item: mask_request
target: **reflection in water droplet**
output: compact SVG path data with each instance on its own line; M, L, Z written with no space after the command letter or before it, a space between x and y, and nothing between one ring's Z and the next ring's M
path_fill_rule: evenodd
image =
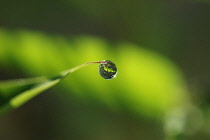
M110 79L115 78L117 74L117 70L116 65L112 62L108 60L106 60L102 61L106 63L100 63L99 68L99 72L101 76L105 79Z

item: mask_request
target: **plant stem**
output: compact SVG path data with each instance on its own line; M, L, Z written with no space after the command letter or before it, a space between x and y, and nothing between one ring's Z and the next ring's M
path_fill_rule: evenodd
M84 67L91 64L100 63L100 64L103 63L107 63L107 61L97 61L93 62L88 62L75 67L62 72L61 72L60 76L63 77L65 77L69 74Z
M60 82L61 80L69 74L86 66L92 64L98 63L102 64L107 63L109 62L105 60L103 61L98 61L85 63L75 67L62 72L58 75L57 76L52 78L44 77L39 77L23 79L20 79L5 81L0 82L0 98L3 97L5 98L5 101L1 103L0 104L0 114L12 108L16 108L23 104L37 95L42 92L46 90ZM13 92L17 90L19 92ZM26 86L31 85L28 87Z

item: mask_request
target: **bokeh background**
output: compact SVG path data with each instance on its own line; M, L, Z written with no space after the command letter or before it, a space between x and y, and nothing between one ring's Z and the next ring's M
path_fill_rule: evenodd
M42 93L19 108L10 111L0 116L0 139L7 140L104 140L137 140L141 139L150 140L190 140L210 140L210 69L209 65L210 55L210 20L209 16L210 10L210 2L206 0L174 0L170 1L138 0L64 0L33 0L29 1L23 0L16 1L12 0L0 0L0 80L34 77L39 76L53 76L61 71L86 62L108 59L116 63L119 70L117 78L110 80L103 80L98 73L98 66L94 65L84 68L70 75L54 87Z

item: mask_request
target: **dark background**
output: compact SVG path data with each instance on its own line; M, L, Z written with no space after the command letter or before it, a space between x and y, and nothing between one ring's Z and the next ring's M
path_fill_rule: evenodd
M112 42L121 41L131 42L159 53L167 57L179 66L183 72L192 95L192 99L197 101L196 103L203 108L210 105L210 78L209 74L210 70L209 62L210 58L210 20L209 16L210 12L210 2L207 0L173 0L169 1L139 0L66 0L30 0L32 1L20 0L16 1L12 0L0 0L0 28L4 28L12 31L24 29L29 30L40 31L50 35L58 34L64 36L90 35L102 37ZM159 132L157 128L160 127L160 122L154 122L147 118L143 118L137 119L131 115L114 113L102 107L95 107L95 105L88 105L82 102L72 99L71 103L63 103L71 106L76 104L78 108L68 107L69 114L76 114L70 119L72 123L77 122L86 123L92 120L96 120L94 123L90 123L95 127L90 132L86 132L87 129L80 127L78 123L71 125L66 128L56 129L53 128L59 126L52 123L59 116L55 116L56 112L60 109L56 110L57 105L53 104L53 100L60 100L49 94L47 96L41 94L38 98L32 101L24 107L6 114L1 118L0 125L1 126L0 137L10 140L43 139L97 139L121 140L136 139L140 137L144 137L144 139L162 138L163 132ZM101 120L97 122L97 118L87 119L82 121L78 116L88 116L90 112L98 115ZM201 133L193 139L199 139L199 136L204 139L210 137ZM103 125L103 129L97 130L98 134L93 135L95 130L94 129L99 129ZM110 125L114 127L113 135L109 129ZM66 124L59 119L59 125ZM109 127L106 128L105 122L109 122ZM32 116L34 108L37 114ZM0 68L2 73L6 73L4 69ZM49 106L53 106L53 110L49 110ZM7 75L1 76L5 79ZM200 97L198 102L196 97ZM38 99L40 104L36 104ZM43 127L46 129L39 130ZM119 125L123 123L122 127ZM152 130L149 128L156 128ZM41 109L45 110L44 113ZM76 121L77 117L79 121Z

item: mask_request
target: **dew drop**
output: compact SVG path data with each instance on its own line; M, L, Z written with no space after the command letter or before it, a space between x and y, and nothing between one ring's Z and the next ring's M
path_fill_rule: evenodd
M117 70L116 65L112 62L108 60L103 60L104 63L100 63L99 68L99 72L101 76L105 79L110 79L115 78L117 74Z

